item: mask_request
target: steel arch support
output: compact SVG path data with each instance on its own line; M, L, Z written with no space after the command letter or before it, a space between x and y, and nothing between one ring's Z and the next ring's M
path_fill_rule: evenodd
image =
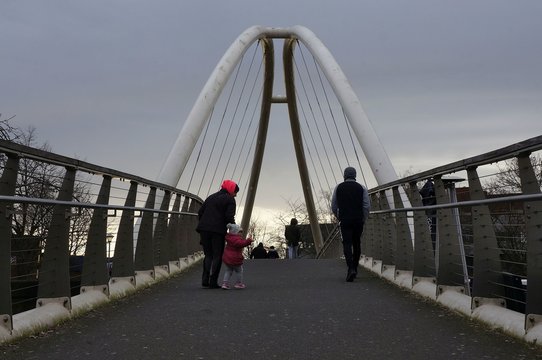
M310 30L302 26L296 26L289 28L271 28L259 26L253 26L244 31L232 44L225 53L215 68L198 97L162 167L157 181L173 186L177 185L181 175L209 117L211 111L235 67L250 45L258 39L269 38L297 38L308 48L324 72L345 112L352 128L367 158L378 184L383 184L397 179L396 173L385 151L348 80L328 49L324 45Z

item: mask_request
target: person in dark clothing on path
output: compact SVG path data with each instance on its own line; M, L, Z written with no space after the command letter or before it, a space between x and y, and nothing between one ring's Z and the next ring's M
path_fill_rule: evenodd
M264 247L263 245L264 244L260 242L251 252L250 255L250 259L266 259L267 257L267 252Z
M341 231L343 246L343 250L346 262L348 268L346 282L352 282L357 275L357 271L361 254L361 237L363 230L364 223L368 217L370 208L370 202L367 189L356 181L356 170L352 167L347 167L344 171L344 181L336 186L333 192L331 204L332 210L334 214L339 221Z
M299 244L301 237L301 232L296 218L292 218L289 225L286 226L284 235L287 243L288 249L288 259L294 259L298 257L298 250Z
M202 286L216 289L221 287L218 284L218 277L220 272L225 244L225 238L228 223L234 224L235 220L236 204L235 197L239 189L238 185L232 180L224 180L219 191L209 196L204 202L198 212L198 217L199 221L196 230L200 235L200 243L203 248L204 255L202 281Z
M274 246L271 246L267 254L267 258L270 259L279 259L280 257Z

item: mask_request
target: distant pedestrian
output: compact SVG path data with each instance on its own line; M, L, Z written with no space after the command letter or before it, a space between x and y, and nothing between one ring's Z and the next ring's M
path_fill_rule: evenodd
M292 218L289 225L286 226L284 236L285 236L288 248L288 258L293 259L298 258L298 253L299 243L301 239L301 233L300 229L298 225L298 221L296 218Z
M336 186L333 192L331 204L332 210L339 221L341 231L344 255L348 269L347 274L346 281L351 282L356 278L361 254L361 237L365 221L368 217L370 208L370 202L367 189L356 181L356 170L352 167L347 167L344 171L344 181Z
M279 259L280 257L274 246L270 246L270 248L267 254L267 258L270 259Z
M251 259L266 259L267 257L267 252L264 247L262 242L261 244L261 242L251 251L250 256Z
M252 243L252 238L243 239L242 235L243 231L239 225L235 224L227 224L228 232L225 237L226 241L226 245L222 259L226 267L223 282L221 287L226 290L230 289L230 281L234 273L237 275L237 279L233 288L240 289L244 289L245 285L243 281L244 272L243 263L244 258L242 253L244 248Z
M200 243L203 248L204 255L202 281L202 286L214 289L219 288L218 279L222 263L222 256L224 251L225 241L225 237L228 223L235 223L236 202L235 197L239 189L238 185L231 180L224 180L219 191L209 196L204 202L198 212L198 217L199 221L196 230L200 235Z

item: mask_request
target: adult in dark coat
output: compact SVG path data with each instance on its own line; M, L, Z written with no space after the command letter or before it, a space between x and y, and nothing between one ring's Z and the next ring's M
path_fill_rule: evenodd
M347 167L344 171L344 181L336 186L333 192L331 205L333 213L339 219L343 245L343 250L346 262L348 268L346 282L352 282L357 275L357 271L361 254L361 237L365 221L368 217L370 208L370 202L367 190L364 186L356 182L356 170L352 167Z
M266 259L267 257L267 252L264 247L262 242L261 244L261 242L251 251L250 256L251 259Z
M301 239L301 232L296 218L292 218L289 225L285 226L285 233L284 233L288 248L288 256L290 259L294 259L298 257L298 251L299 243Z
M239 189L236 183L230 180L224 180L219 191L209 196L204 202L198 212L199 223L196 230L200 235L200 243L203 248L204 255L202 281L202 286L212 288L221 288L218 284L218 277L220 272L225 244L225 238L228 223L234 224L235 220L236 204L235 197Z

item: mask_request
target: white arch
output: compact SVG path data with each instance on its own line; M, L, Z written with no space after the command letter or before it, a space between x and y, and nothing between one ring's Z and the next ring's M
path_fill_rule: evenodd
M273 28L258 26L253 26L244 31L232 44L225 53L210 76L198 97L181 130L178 137L161 169L157 181L172 186L177 186L182 173L210 115L211 111L234 69L247 49L259 38L297 38L306 46L315 58L333 89L346 114L352 128L366 156L378 184L383 184L397 179L396 173L385 151L349 82L330 52L312 31L302 26L296 26L289 28Z

